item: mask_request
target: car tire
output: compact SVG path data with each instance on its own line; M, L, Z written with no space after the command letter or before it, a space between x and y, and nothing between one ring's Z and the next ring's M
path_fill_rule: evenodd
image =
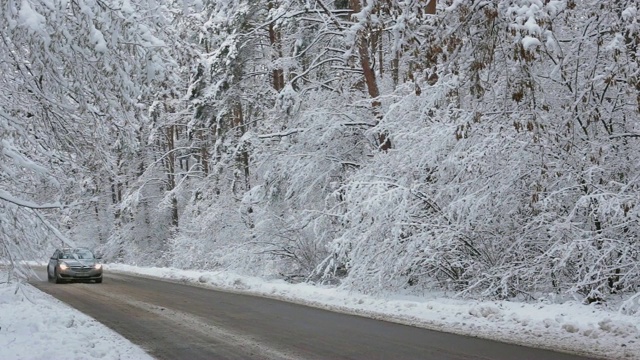
M98 279L97 280L96 278L95 283L98 284L102 283L102 278Z
M54 270L54 280L56 284L58 284L62 283L62 281L58 276L57 270Z
M53 279L49 271L49 268L47 268L47 276L48 282L52 282Z

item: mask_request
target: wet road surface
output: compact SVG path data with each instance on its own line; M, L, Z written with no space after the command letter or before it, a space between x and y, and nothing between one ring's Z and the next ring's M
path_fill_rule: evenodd
M584 360L588 358L424 329L328 311L282 301L214 290L173 282L121 274L105 273L103 284L84 283L56 284L46 282L46 273L43 269L38 272L42 280L33 280L31 284L99 321L140 346L156 359L311 359L424 359L443 360L486 359L501 360L506 359L523 360L527 359Z

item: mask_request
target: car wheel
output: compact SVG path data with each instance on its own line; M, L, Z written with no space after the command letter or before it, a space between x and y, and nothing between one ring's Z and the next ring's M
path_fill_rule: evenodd
M58 275L57 270L54 270L54 280L56 284L59 284L63 282L61 281L63 280L59 279Z
M97 280L96 278L95 283L98 284L102 283L102 278L98 279Z
M49 271L49 268L47 268L47 276L48 282L52 282L53 279Z

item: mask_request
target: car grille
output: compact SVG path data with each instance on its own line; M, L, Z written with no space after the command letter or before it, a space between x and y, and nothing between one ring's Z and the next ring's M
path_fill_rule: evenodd
M92 270L92 267L73 266L72 266L71 265L70 269L76 272L88 272Z

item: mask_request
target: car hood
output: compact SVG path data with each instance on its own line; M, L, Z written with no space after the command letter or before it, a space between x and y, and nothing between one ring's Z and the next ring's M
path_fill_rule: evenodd
M76 266L80 266L91 267L93 266L98 262L94 259L65 259L60 261L65 262L68 266L72 267Z

